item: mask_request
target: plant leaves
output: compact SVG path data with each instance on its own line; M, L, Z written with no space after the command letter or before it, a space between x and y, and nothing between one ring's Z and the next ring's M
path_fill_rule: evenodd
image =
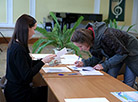
M132 27L136 25L137 24L134 24L130 26L129 27L127 30L128 33L129 31Z
M36 53L40 53L44 47L45 48L48 44L49 45L54 42L52 40L48 40L45 44L41 45L36 52Z
M32 53L36 53L35 52L43 42L47 42L47 40L45 39L39 38L41 39L39 39L34 43L32 47L33 47Z
M83 56L80 54L80 49L75 45L71 42L70 42L65 45L67 46L65 47L70 48L75 51L75 54L81 57Z

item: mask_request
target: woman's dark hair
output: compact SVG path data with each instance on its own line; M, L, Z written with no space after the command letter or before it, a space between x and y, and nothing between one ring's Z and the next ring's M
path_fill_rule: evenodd
M92 46L94 39L95 38L91 35L93 35L91 30L80 28L76 30L73 34L71 38L71 41L74 42L82 44L82 43L86 43L91 46Z
M20 16L17 20L15 26L14 32L12 36L11 40L9 44L9 48L13 42L17 39L20 43L21 44L26 48L27 48L28 51L28 38L29 28L33 27L35 25L36 21L34 18L26 14L24 14Z

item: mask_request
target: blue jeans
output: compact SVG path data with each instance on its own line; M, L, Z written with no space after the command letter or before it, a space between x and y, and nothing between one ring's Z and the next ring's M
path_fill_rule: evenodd
M132 72L128 66L126 66L124 76L124 81L123 82L131 87L133 87L134 83L135 83L136 75ZM118 75L121 68L123 64L124 63L121 63L116 66L116 67L109 69L107 73L112 76L116 78L117 78L117 74Z

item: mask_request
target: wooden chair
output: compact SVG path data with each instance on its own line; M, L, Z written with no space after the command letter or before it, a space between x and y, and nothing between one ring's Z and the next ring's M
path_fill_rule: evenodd
M5 96L0 86L0 102L6 102Z

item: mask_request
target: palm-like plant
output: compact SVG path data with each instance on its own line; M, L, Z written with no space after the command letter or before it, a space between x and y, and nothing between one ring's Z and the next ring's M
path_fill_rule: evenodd
M123 26L119 27L117 23L116 19L110 20L112 19L108 20L107 19L103 21L107 22L106 23L108 27L108 23L109 25L109 27L112 28L123 30L125 26L125 23ZM137 33L137 30L135 29L131 29L137 24L132 24L134 25L130 25L126 31L126 32L133 31Z
M31 52L36 53L34 52L39 53L43 50L42 49L49 45L52 45L60 50L61 49L65 47L67 48L71 48L77 55L80 55L79 51L80 53L80 51L78 47L73 44L70 40L71 36L72 36L72 34L74 31L78 26L80 24L84 17L83 16L79 17L79 18L74 25L73 28L68 29L66 25L65 24L62 31L60 24L59 26L59 24L57 19L54 13L50 12L51 17L54 19L55 23L55 24L51 32L47 32L45 28L37 27L36 30L41 33L44 37L42 37L36 41L33 45L33 51Z

